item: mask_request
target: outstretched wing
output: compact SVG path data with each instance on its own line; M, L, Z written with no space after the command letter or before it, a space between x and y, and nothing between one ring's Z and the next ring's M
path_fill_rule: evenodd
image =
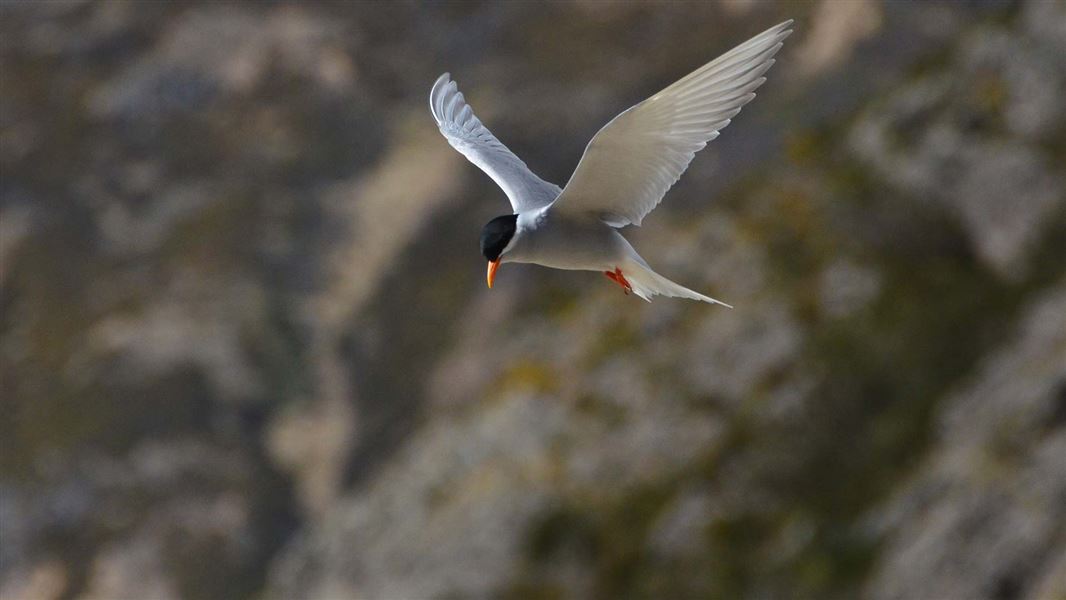
M526 165L491 133L474 114L449 74L445 73L436 80L430 93L430 108L441 132L451 145L492 178L506 194L515 213L523 212L550 204L559 194L561 190L557 185L544 181L530 171Z
M597 133L587 147L576 170L552 209L564 212L594 214L611 226L639 225L644 216L657 206L666 192L681 176L697 152L717 136L755 95L753 91L765 81L763 74L774 64L772 58L782 46L782 42L791 32L791 19L756 36L644 101L618 115Z

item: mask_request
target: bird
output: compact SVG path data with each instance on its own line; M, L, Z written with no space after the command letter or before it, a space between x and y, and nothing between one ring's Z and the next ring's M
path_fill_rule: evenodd
M618 115L595 134L563 189L537 176L477 118L448 72L441 75L432 86L429 100L432 115L447 142L488 175L501 188L511 204L512 212L489 220L480 233L480 250L488 262L486 280L491 290L501 263L530 263L563 270L601 271L624 290L650 302L653 296L674 297L733 307L676 283L655 272L618 230L629 225L639 226L688 167L695 154L713 140L755 96L784 41L791 33L791 19L762 32Z

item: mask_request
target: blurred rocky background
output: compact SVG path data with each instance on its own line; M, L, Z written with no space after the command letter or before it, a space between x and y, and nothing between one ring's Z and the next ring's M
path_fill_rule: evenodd
M1066 7L1062 1L609 3L118 2L2 0L0 17L0 597L6 599L855 598L1066 599ZM541 176L563 185L591 135L613 115L749 37L789 17L796 27L759 97L699 157L644 227L626 233L662 273L737 306L734 310L666 299L645 305L599 275L508 265L488 292L476 240L481 224L508 209L501 191L441 139L427 110L428 87L441 72L451 71L480 117Z

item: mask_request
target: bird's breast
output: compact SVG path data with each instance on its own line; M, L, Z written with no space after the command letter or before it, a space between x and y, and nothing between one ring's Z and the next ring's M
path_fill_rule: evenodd
M572 270L607 270L617 264L622 255L618 232L599 221L586 222L547 218L542 220L537 227L522 231L512 250L504 257L511 262L533 263L553 268Z

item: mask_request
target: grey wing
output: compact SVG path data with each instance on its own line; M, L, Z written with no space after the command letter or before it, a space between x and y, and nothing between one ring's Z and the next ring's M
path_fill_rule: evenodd
M753 91L765 81L763 75L774 62L772 58L790 32L791 20L765 31L690 74L662 91L617 116L597 133L587 147L574 173L552 210L595 215L611 226L639 225L643 217L657 206L668 189L678 180L697 152L717 136L755 95Z
M474 114L449 74L445 73L436 80L430 93L430 108L441 132L451 145L492 178L508 197L515 213L523 212L548 205L557 198L561 190L557 185L544 181L536 175L489 131Z

